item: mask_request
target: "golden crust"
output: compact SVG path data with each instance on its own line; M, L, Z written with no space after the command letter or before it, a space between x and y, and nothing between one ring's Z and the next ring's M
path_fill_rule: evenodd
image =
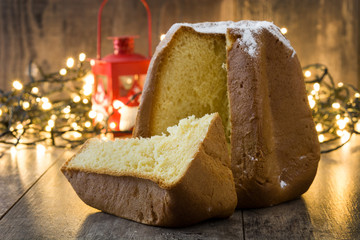
M235 29L228 29L228 40L232 41L232 46L228 51L228 83L230 106L237 106L237 108L231 107L231 115L232 133L231 137L232 149L231 153L232 165L238 197L238 207L242 208L271 206L298 197L307 191L315 176L320 155L319 145L308 102L300 65L297 57L270 33L265 28L258 40L259 48L258 57L252 58L239 46L237 40L242 37Z
M87 204L108 213L145 224L157 226L176 227L187 226L211 218L225 218L231 216L236 206L237 201L233 178L230 168L230 162L226 146L223 127L219 116L215 114L215 118L211 121L208 132L184 175L173 185L165 188L150 179L144 179L137 176L116 176L88 171L81 171L67 167L68 161L61 169L80 198ZM82 150L86 150L85 146Z

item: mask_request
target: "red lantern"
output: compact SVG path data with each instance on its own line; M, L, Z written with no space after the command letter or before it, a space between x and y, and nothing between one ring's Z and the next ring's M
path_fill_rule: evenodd
M101 58L101 17L102 9L108 0L104 0L100 7L98 17L98 30L97 59L91 59L90 61L95 80L92 101L93 110L98 114L94 121L101 121L108 116L108 123L110 128L113 132L120 131L130 131L134 125L142 87L150 61L151 53L151 16L149 8L145 0L141 0L147 11L148 19L148 34L149 54L148 58L134 52L134 39L136 36L110 37L113 41L114 49L114 53Z

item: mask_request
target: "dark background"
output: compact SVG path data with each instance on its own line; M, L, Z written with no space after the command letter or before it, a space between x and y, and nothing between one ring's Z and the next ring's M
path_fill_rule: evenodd
M328 66L335 80L353 84L360 88L360 60L359 21L360 5L358 0L209 0L148 0L152 15L153 51L158 43L160 35L166 32L173 23L180 22L193 22L248 19L273 21L277 25L288 29L287 36L297 52L303 66L312 63L322 63ZM14 79L27 80L26 72L29 60L33 59L47 71L56 71L63 67L67 58L71 56L76 57L79 53L84 52L90 57L96 57L96 43L97 13L102 0L0 0L0 89L9 89ZM104 56L112 51L112 43L105 37L119 35L140 35L135 48L138 53L147 55L147 21L145 9L139 0L110 0L104 8L102 30L103 41L102 52Z

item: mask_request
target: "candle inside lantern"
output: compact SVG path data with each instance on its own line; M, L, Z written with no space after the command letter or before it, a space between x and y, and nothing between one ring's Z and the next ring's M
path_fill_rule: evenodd
M119 111L119 112L121 116L119 124L119 130L121 131L125 131L130 129L134 127L136 118L137 112L138 107L131 107L124 105Z

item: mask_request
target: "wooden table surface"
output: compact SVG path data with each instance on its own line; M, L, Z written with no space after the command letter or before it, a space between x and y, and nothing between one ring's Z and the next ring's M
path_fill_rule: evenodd
M317 175L314 182L308 192L299 199L268 208L247 210L237 210L229 219L221 220L211 220L186 228L175 229L151 227L103 213L86 205L79 199L66 179L59 170L64 161L72 155L75 151L55 148L47 148L45 152L34 149L19 149L15 152L5 154L0 160L0 239L72 239L76 238L85 239L139 239L360 239L360 136L355 136L349 144L334 152L322 155Z

